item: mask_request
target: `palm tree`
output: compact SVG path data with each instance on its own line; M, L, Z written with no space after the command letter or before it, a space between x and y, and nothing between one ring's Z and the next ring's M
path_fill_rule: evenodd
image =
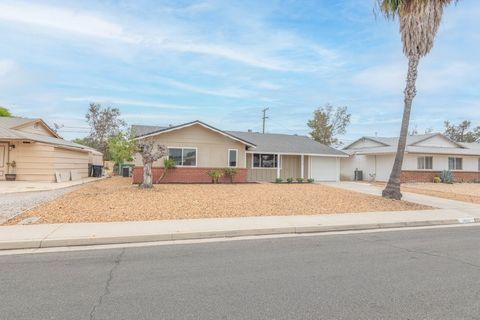
M382 193L383 197L393 199L400 200L402 196L400 189L400 178L409 124L412 102L416 94L416 83L419 60L428 54L433 46L435 36L440 24L444 8L452 2L458 0L377 0L379 9L387 19L393 19L398 16L400 26L400 30L404 53L408 59L408 71L404 93L404 109L396 156L390 177L386 187Z

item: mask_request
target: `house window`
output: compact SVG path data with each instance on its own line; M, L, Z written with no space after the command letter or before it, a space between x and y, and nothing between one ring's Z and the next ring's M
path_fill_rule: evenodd
M463 160L462 158L450 157L448 159L448 169L451 170L463 170Z
M427 157L418 157L417 160L417 169L432 169L433 167L433 157L429 156L425 156Z
M173 160L177 166L196 166L197 150L198 149L192 148L168 148L169 152L169 159Z
M229 149L228 152L228 166L231 167L237 167L238 155L238 150L236 149Z
M277 168L278 164L278 159L276 154L253 154L253 168Z

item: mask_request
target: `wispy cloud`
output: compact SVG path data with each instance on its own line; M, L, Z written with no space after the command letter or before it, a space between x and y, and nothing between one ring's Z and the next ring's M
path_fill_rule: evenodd
M64 98L64 101L77 102L79 101L82 102L103 103L115 105L136 106L149 108L166 109L192 109L192 107L190 106L171 104L157 103L149 101L126 99L112 97L90 96L84 97L70 97Z

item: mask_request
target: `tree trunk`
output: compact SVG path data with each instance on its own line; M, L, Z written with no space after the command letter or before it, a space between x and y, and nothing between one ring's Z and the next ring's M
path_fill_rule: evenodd
M404 92L404 109L400 133L395 159L389 180L386 187L382 192L382 196L386 198L400 200L402 196L400 191L401 173L408 132L412 103L416 93L416 85L415 85L417 77L418 65L420 59L419 55L413 55L409 57L408 71L406 85Z
M153 187L152 180L152 162L147 162L149 163L144 163L143 181L141 185L140 184L140 188L151 188Z

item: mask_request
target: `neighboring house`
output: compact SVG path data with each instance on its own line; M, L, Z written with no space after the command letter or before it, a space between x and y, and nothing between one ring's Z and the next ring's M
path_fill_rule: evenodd
M402 182L432 182L434 177L439 176L442 170L451 170L457 181L471 182L480 180L480 144L474 143L458 143L451 140L439 133L408 136L401 176ZM341 160L341 180L354 180L354 170L363 170L363 180L388 181L393 165L399 138L373 137L362 137L344 148L344 152L348 153L351 157Z
M17 175L16 179L22 181L56 181L56 173L60 174L63 180L69 178L73 171L78 176L82 177L87 177L89 164L101 165L103 160L103 154L88 147L64 140L41 119L31 119L16 117L0 117L0 180L4 180L8 169L7 163L14 161L16 162L16 166L15 170Z
M199 121L194 121L180 125L168 127L146 126L132 126L132 130L136 133L137 139L143 139L148 138L157 140L159 144L165 145L169 151L169 158L175 160L176 168L169 171L162 182L198 183L211 181L207 174L209 170L230 167L238 168L238 174L234 179L238 182L273 181L277 178L310 178L320 181L338 181L340 176L340 158L347 157L345 153L319 143L305 136L232 131L223 131ZM134 183L141 183L143 179L143 166L141 155L137 154L134 161L135 165L133 177ZM153 164L153 178L156 183L163 172L163 158ZM229 178L224 177L225 181Z

